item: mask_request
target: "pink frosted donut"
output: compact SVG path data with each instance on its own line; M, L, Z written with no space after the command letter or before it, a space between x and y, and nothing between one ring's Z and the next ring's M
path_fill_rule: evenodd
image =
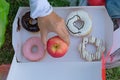
M41 39L38 37L33 37L31 38L30 38L24 43L23 48L23 54L25 58L31 61L37 61L41 60L44 56L45 54L42 43L41 44Z

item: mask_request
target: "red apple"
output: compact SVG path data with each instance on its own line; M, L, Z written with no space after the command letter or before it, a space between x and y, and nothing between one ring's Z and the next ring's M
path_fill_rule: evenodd
M47 50L48 52L52 57L57 58L64 56L67 52L68 51L68 47L67 43L62 40L59 36L55 36L51 38L47 41Z
M98 6L105 5L106 1L107 0L88 0L88 5L93 6Z

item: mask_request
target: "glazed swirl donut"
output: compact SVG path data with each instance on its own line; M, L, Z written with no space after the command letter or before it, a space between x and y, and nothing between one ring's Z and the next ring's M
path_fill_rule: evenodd
M78 10L78 11L71 12L68 16L66 20L66 23L68 30L72 35L77 36L85 36L91 32L92 26L92 22L87 12L86 12L82 10Z
M105 50L105 46L103 45L103 41L99 39L92 36L88 38L86 37L84 37L82 43L81 42L78 48L78 49L80 53L81 58L82 58L88 61L97 61L101 59L102 54ZM96 53L90 53L90 52L86 50L86 45L88 44L93 44L96 48Z
M24 28L28 31L33 32L38 32L40 30L38 26L37 21L36 19L32 19L30 16L30 12L27 12L22 16L21 23L23 27Z
M29 38L24 44L22 49L23 53L23 56L27 59L31 61L37 61L41 60L44 56L45 54L42 43L41 44L41 39L37 37L31 37L33 38Z

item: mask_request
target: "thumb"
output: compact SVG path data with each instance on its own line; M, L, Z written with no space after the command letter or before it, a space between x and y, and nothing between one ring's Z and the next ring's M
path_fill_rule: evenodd
M46 46L47 40L47 32L43 31L39 32L41 33L41 40L43 44L44 48L45 50L46 48L47 44Z

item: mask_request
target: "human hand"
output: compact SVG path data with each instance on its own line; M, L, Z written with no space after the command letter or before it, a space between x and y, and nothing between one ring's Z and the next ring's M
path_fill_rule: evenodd
M41 38L43 43L45 47L46 50L46 46L47 36L49 32L53 32L57 33L60 38L63 39L69 46L70 41L69 40L69 35L67 30L66 27L66 26L64 21L65 20L60 17L54 12L52 12L52 13L44 17L39 17L38 20L38 25L40 29Z

